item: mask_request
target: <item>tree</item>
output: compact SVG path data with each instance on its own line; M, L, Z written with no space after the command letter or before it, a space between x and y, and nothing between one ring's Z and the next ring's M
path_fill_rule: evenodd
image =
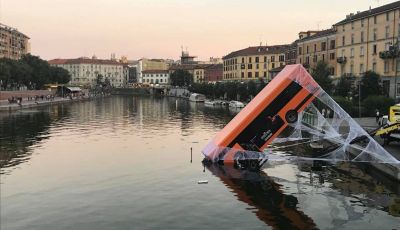
M188 86L192 84L193 82L193 76L188 71L184 70L177 70L173 73L172 73L170 77L171 81L171 85L176 86L180 86L180 87L184 86Z
M66 84L67 83L71 80L71 77L68 71L62 68L58 67L51 66L50 68L50 72L51 82L54 83Z
M374 95L382 95L382 89L380 85L380 76L376 73L372 71L366 71L364 75L361 80L361 100L363 100L369 96Z
M334 96L349 97L351 92L352 92L352 87L351 83L349 79L343 76L341 76L335 88Z
M313 68L312 75L312 76L316 82L320 85L323 90L329 94L332 92L333 84L332 86L332 81L330 77L330 74L329 67L326 62L320 61L319 61L316 66L314 70Z

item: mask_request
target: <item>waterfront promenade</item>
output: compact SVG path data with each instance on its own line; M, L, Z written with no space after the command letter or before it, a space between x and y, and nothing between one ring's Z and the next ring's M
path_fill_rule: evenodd
M22 98L22 101L19 103L11 103L10 104L8 100L0 100L0 112L4 112L17 110L22 109L35 107L60 103L64 103L68 102L86 100L91 98L88 96L81 96L79 97L56 97L49 99L43 98L42 100L41 98L37 100L33 99L32 100L28 100L28 98Z

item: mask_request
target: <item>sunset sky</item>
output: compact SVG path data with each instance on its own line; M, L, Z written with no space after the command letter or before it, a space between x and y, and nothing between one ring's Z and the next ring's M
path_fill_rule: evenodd
M30 37L31 50L34 55L38 55L45 59L62 58L72 58L95 55L100 58L109 58L111 53L115 53L119 57L123 55L131 59L146 58L167 58L178 59L182 46L187 47L190 53L198 56L200 60L206 60L210 57L221 57L232 51L262 43L270 45L290 43L296 39L299 31L330 28L332 24L341 20L348 14L353 12L367 10L370 6L374 7L392 2L393 1L347 0L324 1L320 0L295 1L283 0L279 1L259 0L0 0L1 6L0 22L16 28Z

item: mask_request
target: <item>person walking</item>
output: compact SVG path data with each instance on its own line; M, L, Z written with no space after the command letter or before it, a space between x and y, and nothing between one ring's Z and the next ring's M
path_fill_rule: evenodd
M376 110L376 123L380 122L379 121L380 115L379 110Z

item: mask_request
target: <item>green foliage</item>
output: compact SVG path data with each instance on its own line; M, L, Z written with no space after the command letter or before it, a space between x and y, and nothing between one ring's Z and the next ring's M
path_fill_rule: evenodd
M332 81L330 77L330 73L328 65L324 62L323 61L319 61L316 66L314 70L313 68L312 75L312 76L316 82L320 85L323 90L329 94L331 94L333 88Z
M395 102L394 99L383 96L370 95L362 102L364 109L364 116L375 116L376 112L376 110L379 110L381 114L387 114L390 106L394 105Z
M334 96L349 97L353 89L351 83L349 79L343 76L341 77L340 77L339 81L335 88Z
M253 81L246 82L217 82L216 84L200 83L195 83L190 86L189 89L191 92L204 94L209 98L216 99L220 99L222 98L230 100L235 100L248 101L255 96L258 92L264 88L266 84L263 82L259 82L257 83Z
M57 67L52 67L45 61L36 56L28 54L23 56L20 60L13 60L5 58L0 59L0 88L12 88L20 86L25 86L29 89L38 89L42 88L45 84L54 83L59 83L64 84L69 82L71 78L69 72L61 68Z
M361 80L361 100L363 100L368 97L374 95L382 95L382 89L380 85L380 76L376 73L372 71L367 71Z
M335 102L349 114L352 114L352 109L353 105L351 101L351 100L348 99L342 96L335 96L333 97L332 97Z
M176 86L182 87L185 86L190 86L193 82L193 76L188 71L184 70L176 70L175 72L171 74L170 78L171 82L171 85Z

